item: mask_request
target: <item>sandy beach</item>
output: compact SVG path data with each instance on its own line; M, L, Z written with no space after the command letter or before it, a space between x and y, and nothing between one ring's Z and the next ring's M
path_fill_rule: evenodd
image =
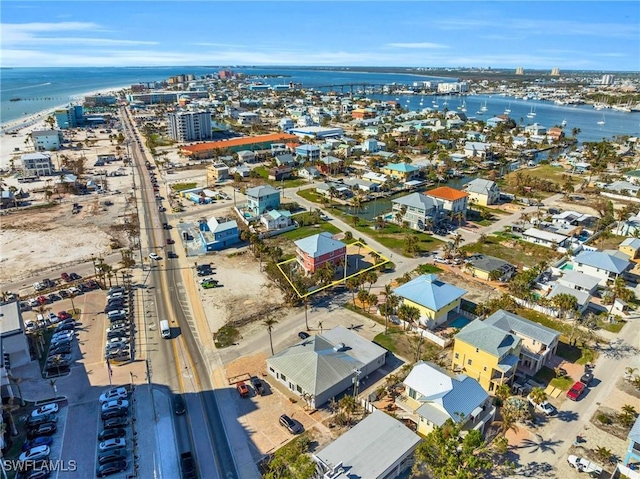
M8 169L12 156L33 151L31 147L26 145L25 141L33 131L50 129L50 127L45 121L55 110L64 108L71 104L81 103L85 96L114 93L121 90L129 87L129 85L118 87L111 87L104 89L92 91L72 96L71 101L24 117L14 121L3 123L0 126L0 169Z

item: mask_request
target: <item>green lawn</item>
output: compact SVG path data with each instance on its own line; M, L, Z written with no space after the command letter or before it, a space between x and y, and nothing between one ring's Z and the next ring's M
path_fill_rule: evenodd
M564 335L569 335L571 331L571 325L567 322L552 318L540 312L525 308L519 308L516 313L525 318L555 330Z
M286 179L278 181L268 179L268 168L264 166L259 166L254 169L255 172L260 175L261 178L265 179L268 184L274 187L281 187L288 188L297 187L308 184L308 180L298 178L294 177L295 178Z
M419 274L437 274L442 272L443 270L434 265L428 264L423 264L418 267L417 270Z
M496 235L490 235L484 243L477 242L469 245L464 245L461 249L469 253L479 253L496 257L504 260L522 269L523 266L532 267L543 261L550 263L561 257L561 254L553 251L549 248L519 240L515 240L511 241Z
M308 189L304 189L297 192L297 195L309 201L314 202L319 204L323 204L322 203L323 196L318 194L315 190L315 188L306 188Z
M177 192L189 189L195 188L198 184L195 182L191 182L187 183L178 183L174 185L171 186L172 189Z
M507 174L504 178L504 182L508 184L512 184L517 173L527 176L548 180L558 183L564 183L563 175L567 175L570 172L561 167L546 165L541 165L534 168L523 170L518 170Z
M567 391L573 385L575 381L571 378L569 377L559 377L551 380L549 384L553 387L557 388L563 391Z
M325 221L321 221L318 225L303 226L294 230L289 231L278 236L278 237L287 239L293 241L325 231L329 232L333 235L341 232L341 230L335 226Z
M601 236L593 241L591 245L596 247L601 250L610 249L617 250L619 246L626 238L625 236L621 236L613 234L610 234Z

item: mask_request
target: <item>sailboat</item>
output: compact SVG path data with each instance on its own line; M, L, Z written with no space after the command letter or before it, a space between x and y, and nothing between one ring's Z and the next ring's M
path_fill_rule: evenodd
M463 100L463 102L461 108L460 108L462 112L466 112L467 110L466 105L466 101Z
M424 103L424 97L421 97L419 104L422 106Z
M597 121L597 124L600 125L604 125L605 123L605 118L604 113L602 119L602 120Z
M528 119L529 118L534 118L536 115L535 108L533 105L531 108L531 111L526 115Z
M562 127L566 127L567 123L567 120L565 119L564 118L561 124Z
M509 101L508 107L504 110L504 114L509 114L511 111L510 107L510 103Z
M439 106L436 100L436 97L435 94L433 99L432 104L434 108L438 108Z
M480 111L485 112L489 109L487 108L487 104L486 100L482 106L481 105Z

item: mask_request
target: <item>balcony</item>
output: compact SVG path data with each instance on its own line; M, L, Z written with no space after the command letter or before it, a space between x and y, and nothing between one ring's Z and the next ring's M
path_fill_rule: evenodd
M400 419L408 419L417 424L418 424L419 420L419 415L414 412L422 405L405 394L403 394L395 398L395 404L399 408L396 412L396 416Z

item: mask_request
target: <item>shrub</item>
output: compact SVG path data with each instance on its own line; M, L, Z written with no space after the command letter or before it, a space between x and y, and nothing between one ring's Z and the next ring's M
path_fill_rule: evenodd
M613 423L613 421L608 415L601 413L603 414L599 414L596 419L601 423L607 425L609 425Z

